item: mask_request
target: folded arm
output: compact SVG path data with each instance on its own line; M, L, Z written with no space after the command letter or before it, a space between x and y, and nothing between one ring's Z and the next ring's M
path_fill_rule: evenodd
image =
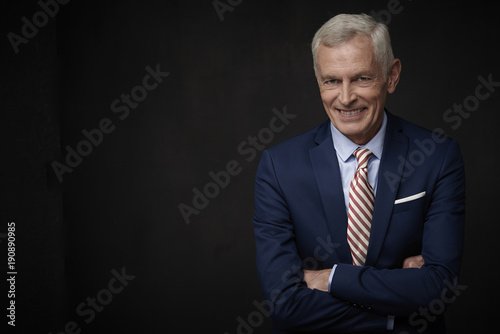
M316 270L309 270L305 269L303 270L304 274L303 280L305 281L309 289L315 289L326 292L329 292L329 286L331 274L333 268L328 269ZM414 268L420 269L425 263L425 261L421 255L417 255L406 258L403 263L403 269Z
M257 265L259 276L265 297L270 305L270 312L276 327L285 330L317 332L350 332L384 330L387 324L387 316L381 315L354 307L342 300L322 291L309 289L304 279L303 264L297 250L295 233L287 204L275 176L271 158L266 150L264 151L256 178L254 229L255 233Z
M423 218L422 253L425 264L419 269L376 269L372 267L359 267L343 264L338 265L331 283L330 292L332 296L371 307L381 312L396 315L409 315L420 307L427 307L432 301L441 297L457 280L462 252L465 203L465 186L463 162L456 142L450 141L442 157L441 164L433 189L429 189L430 201Z
M285 330L317 332L315 331L349 332L381 330L386 328L388 317L351 306L343 300L322 291L309 289L304 279L304 274L302 268L302 261L297 252L294 240L293 231L285 226L271 225L254 219L257 250L257 260L260 279L266 300L272 305L270 312L275 325L279 328Z
M422 245L422 260L414 257L405 260L404 269L378 269L371 267L362 267L345 264L337 264L331 283L330 292L332 296L388 314L407 316L420 307L427 307L432 301L441 297L452 285L456 284L462 250L464 214L464 195L465 189L463 164L458 149L458 145L452 141L444 158L438 178L431 193L431 199L424 218ZM325 291L325 285L326 273L306 273L306 279L312 287ZM425 264L419 266L423 260L425 258Z
M462 248L464 211L464 171L457 143L449 147L433 190L428 192L432 196L423 221L422 254L425 263L421 268L381 269L338 263L330 292L309 289L326 278L328 270L321 274L318 281L311 279L310 272L304 272L301 258L297 249L295 232L290 211L274 169L272 158L268 152L264 151L256 178L255 193L255 211L254 224L258 270L265 297L272 305L272 317L277 327L302 331L364 331L385 329L388 315L409 315L422 306L427 307L432 300L440 297L443 292L457 278Z

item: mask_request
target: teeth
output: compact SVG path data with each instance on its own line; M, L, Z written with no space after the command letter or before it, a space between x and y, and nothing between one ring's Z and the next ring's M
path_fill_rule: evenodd
M347 116L354 115L361 112L364 108L361 108L359 109L347 111L343 111L345 110L338 109L342 114Z

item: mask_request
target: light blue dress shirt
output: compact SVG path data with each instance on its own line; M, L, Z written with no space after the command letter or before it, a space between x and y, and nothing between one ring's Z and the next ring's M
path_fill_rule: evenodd
M380 162L382 155L387 121L387 117L384 111L384 115L381 127L375 136L364 146L357 145L345 136L330 123L330 127L334 146L337 156L343 188L346 211L347 214L348 208L350 185L352 179L357 168L357 161L353 153L358 148L367 148L373 153L368 162L368 181L374 190L375 196L377 189L378 173Z
M387 123L387 114L384 112L382 124L380 129L374 137L365 145L361 146L353 142L339 131L331 122L330 124L331 134L339 165L341 179L344 196L346 211L348 214L349 194L351 181L357 168L357 160L353 154L357 148L366 148L370 150L372 154L368 162L368 180L376 195L378 179L378 173L383 150L384 141ZM328 285L328 291L330 291L331 285L335 270L337 265L333 266ZM394 317L389 316L387 329L393 330Z

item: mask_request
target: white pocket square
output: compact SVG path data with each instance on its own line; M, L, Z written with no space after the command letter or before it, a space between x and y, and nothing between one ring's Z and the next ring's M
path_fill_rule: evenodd
M425 196L426 192L424 190L423 192L413 195L399 199L395 200L394 204L398 204L410 201L415 200L424 196Z

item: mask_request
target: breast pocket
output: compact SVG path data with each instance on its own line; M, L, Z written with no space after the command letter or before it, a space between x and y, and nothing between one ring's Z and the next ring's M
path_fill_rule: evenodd
M384 244L390 245L391 256L399 256L396 262L401 261L406 257L419 254L421 252L423 231L426 212L427 200L427 196L423 196L415 199L394 204L389 227Z
M421 196L418 196L417 198L409 200L405 200L401 202L396 201L393 208L393 214L409 211L413 211L414 210L419 212L423 214L425 203L427 203L427 197L428 197L425 193Z

